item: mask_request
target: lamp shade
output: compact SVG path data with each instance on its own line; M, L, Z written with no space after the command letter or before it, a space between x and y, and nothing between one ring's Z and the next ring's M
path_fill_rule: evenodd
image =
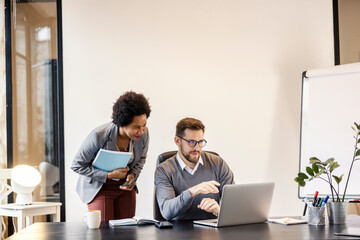
M35 188L40 182L41 180L41 176L38 170L37 170L33 167L26 165L19 165L15 167L14 167L11 174L11 185L14 192L17 193L16 201L15 203L20 205L24 205L31 204L32 202L32 192Z
M41 162L39 166L41 176L40 189L40 195L43 196L50 196L54 195L54 191L53 187L59 180L59 168L56 166L50 163L46 162Z

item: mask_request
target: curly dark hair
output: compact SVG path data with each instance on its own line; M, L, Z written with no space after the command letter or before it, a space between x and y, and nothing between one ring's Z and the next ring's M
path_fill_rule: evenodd
M131 91L127 91L117 99L113 106L112 121L115 124L119 127L123 127L128 125L133 121L134 116L138 116L146 114L147 118L150 116L151 109L148 101L143 94Z
M176 136L178 136L183 137L186 129L195 130L203 130L201 131L205 132L205 127L201 121L197 119L193 118L184 118L177 123L176 128Z

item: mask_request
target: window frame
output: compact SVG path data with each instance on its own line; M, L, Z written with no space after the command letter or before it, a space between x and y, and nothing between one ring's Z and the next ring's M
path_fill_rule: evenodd
M54 120L55 150L55 155L59 164L59 188L60 202L62 203L61 212L61 220L63 223L66 219L65 210L65 175L64 146L64 122L63 99L63 56L62 33L62 0L52 0L56 2L57 22L57 83L54 87L55 96L54 97L55 106L53 120ZM12 24L11 13L12 5L13 1L9 0L4 0L5 22L5 58L6 66L5 64L6 80L6 110L7 152L7 168L13 168L13 108L12 101L13 93L12 70L12 43L11 28ZM48 2L45 0L17 0L16 3ZM12 194L8 197L9 202L13 202L13 196ZM11 231L9 224L9 230Z

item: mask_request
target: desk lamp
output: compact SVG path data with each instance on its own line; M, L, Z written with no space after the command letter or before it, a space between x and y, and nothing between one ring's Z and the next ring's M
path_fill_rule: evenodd
M13 192L17 193L17 195L15 203L19 205L30 205L32 202L32 193L36 186L40 183L41 179L41 176L38 170L37 170L33 167L26 165L18 165L12 169L11 176L11 185Z
M59 168L56 166L50 163L46 162L41 162L39 166L40 171L41 175L40 190L40 195L43 196L52 196L54 195L54 191L53 187L59 180Z

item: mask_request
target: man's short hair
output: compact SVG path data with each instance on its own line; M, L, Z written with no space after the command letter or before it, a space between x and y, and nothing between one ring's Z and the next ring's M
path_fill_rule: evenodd
M134 116L138 116L146 114L147 119L150 115L151 109L148 101L143 94L134 92L129 90L119 97L113 106L113 111L112 115L113 123L119 127L123 127L129 125L133 120Z
M197 119L193 118L184 118L177 123L176 128L176 136L180 136L183 137L186 129L195 130L202 130L203 132L205 131L205 127L201 121Z

